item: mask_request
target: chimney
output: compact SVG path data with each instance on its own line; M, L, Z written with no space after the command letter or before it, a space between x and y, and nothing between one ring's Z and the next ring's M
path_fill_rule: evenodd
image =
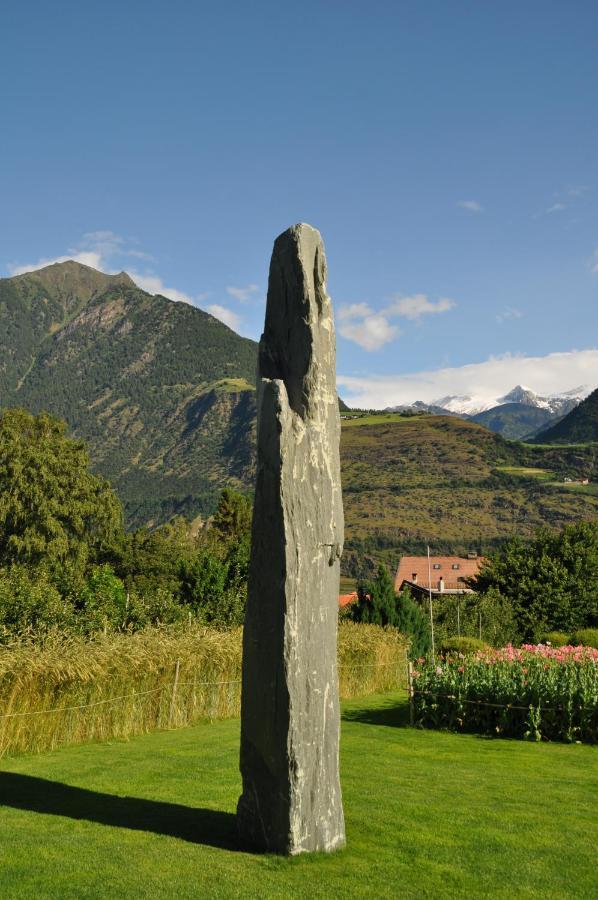
M413 573L412 574L412 582L416 584L417 584L417 581L418 577L417 572Z

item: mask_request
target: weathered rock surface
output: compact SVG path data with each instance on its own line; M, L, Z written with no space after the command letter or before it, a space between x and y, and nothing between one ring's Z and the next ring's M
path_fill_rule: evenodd
M260 343L258 370L258 456L248 603L244 635L241 756L243 787L236 814L242 841L259 849L287 854L338 849L346 843L338 766L339 717L336 651L338 607L339 563L344 538L339 459L340 426L335 375L335 338L331 302L326 292L326 261L320 233L304 223L286 230L275 242L270 267L265 329Z

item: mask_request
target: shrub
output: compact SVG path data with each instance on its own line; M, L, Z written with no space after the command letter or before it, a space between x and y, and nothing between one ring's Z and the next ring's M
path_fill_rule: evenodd
M567 633L559 631L550 631L541 636L540 643L553 645L551 646L555 647L567 646L570 642L570 637Z
M584 646L594 648L598 648L598 628L587 628L576 631L570 638L570 643L575 646Z
M474 654L480 651L485 651L490 649L488 645L477 638L464 636L450 637L443 641L440 648L441 652L445 654L460 653L466 655Z

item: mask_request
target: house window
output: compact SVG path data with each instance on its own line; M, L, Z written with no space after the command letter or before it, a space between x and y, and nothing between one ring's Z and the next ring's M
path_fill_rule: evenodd
M454 564L452 564L452 569L455 570L459 570L460 568L460 564L456 563Z
M433 569L438 570L442 567L441 566L439 563L434 563L433 565Z

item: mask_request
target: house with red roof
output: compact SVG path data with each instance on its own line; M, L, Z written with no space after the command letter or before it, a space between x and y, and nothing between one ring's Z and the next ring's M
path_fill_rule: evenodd
M474 592L468 582L476 577L485 561L484 558L472 553L466 557L452 556L433 556L429 558L425 556L405 556L401 558L395 579L395 590L399 592L407 587L415 597L428 596L431 590L432 596L444 594L461 594Z

